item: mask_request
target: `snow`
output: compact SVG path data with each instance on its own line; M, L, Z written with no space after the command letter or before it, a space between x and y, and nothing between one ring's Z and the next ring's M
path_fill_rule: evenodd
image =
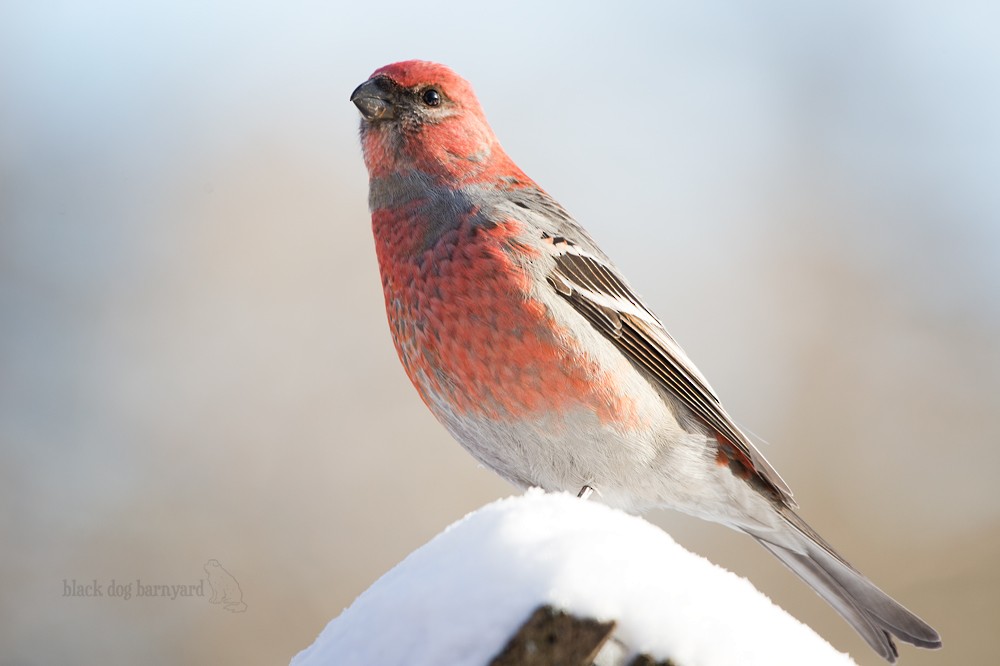
M457 521L378 580L347 609L327 625L315 642L292 659L292 666L323 666L335 664L487 665L538 606L549 604L578 616L617 621L616 638L635 651L686 666L813 664L846 666L854 663L739 577L680 547L664 531L640 518L565 494L547 494L533 489L523 495L494 502Z

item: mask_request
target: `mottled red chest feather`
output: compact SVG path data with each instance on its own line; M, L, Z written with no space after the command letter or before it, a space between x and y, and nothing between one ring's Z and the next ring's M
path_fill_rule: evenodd
M428 406L436 412L443 402L456 412L502 419L549 414L574 407L594 411L602 422L636 423L636 409L631 400L618 394L605 369L583 351L574 347L573 338L553 322L546 306L532 295L532 282L524 267L532 252L515 241L521 225L514 221L488 226L474 223L472 215L428 244L425 238L429 225L413 210L375 210L372 219L389 321L395 346L410 379Z

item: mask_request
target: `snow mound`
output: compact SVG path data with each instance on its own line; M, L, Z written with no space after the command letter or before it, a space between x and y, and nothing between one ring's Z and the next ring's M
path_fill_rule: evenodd
M844 666L855 663L761 594L749 582L680 547L665 532L642 519L569 495L530 491L523 495L494 502L453 524L382 577L325 628L315 642L292 659L292 666L347 664L486 666L539 605L549 604L577 616L617 622L615 638L634 651L683 666L824 665Z

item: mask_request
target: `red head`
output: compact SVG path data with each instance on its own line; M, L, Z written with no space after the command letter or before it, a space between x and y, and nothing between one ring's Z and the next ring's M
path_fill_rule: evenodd
M499 168L515 168L498 143L470 84L446 66L425 61L411 60L388 65L375 71L369 79L355 90L351 98L362 114L361 135L366 165L372 178L414 168L437 179L463 182L486 179Z

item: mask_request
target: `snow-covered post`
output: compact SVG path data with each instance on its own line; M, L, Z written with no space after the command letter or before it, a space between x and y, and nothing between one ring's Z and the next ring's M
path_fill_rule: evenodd
M492 503L453 524L378 580L338 617L331 621L312 645L292 659L292 666L372 665L482 666L519 663L498 658L518 648L514 636L541 612L568 616L599 628L585 640L595 640L598 664L669 663L679 666L782 665L844 666L855 663L761 594L749 582L680 547L665 532L642 519L568 495L533 492ZM520 652L533 652L545 645L537 641ZM554 643L565 630L551 629ZM558 661L533 661L524 663L562 663Z

